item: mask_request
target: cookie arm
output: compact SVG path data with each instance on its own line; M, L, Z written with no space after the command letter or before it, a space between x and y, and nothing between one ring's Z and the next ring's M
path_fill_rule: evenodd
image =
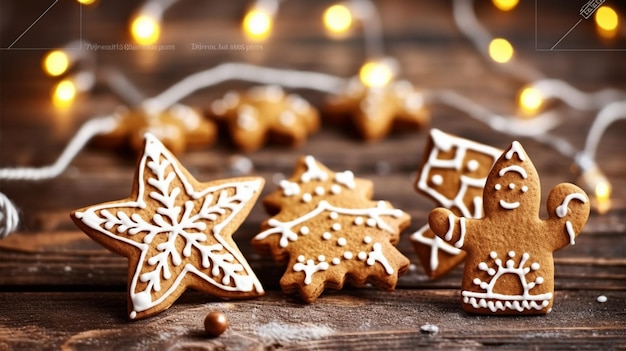
M588 197L584 191L575 185L567 183L561 183L552 189L548 197L547 206L549 217L547 221L549 226L556 237L552 239L553 243L553 249L556 250L569 244L575 244L575 239L580 233L588 218L590 210L590 202Z
M466 223L467 219L464 217L458 217L450 210L443 208L435 208L429 215L429 225L433 233L449 244L460 249L465 245L466 227Z

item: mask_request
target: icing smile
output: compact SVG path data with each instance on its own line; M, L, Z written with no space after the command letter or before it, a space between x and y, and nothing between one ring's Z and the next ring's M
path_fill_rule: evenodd
M515 209L520 206L520 203L518 202L514 202L510 203L503 200L500 200L499 203L502 208L509 210Z

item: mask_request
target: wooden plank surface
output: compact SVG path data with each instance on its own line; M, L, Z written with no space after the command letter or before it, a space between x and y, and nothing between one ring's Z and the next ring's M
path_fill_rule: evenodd
M626 164L624 160L626 125L622 120L607 130L598 150L597 162L613 185L612 209L604 215L593 212L577 243L555 253L556 303L551 315L534 317L497 317L468 315L461 310L459 298L461 266L437 281L428 280L409 242L409 234L422 227L434 203L413 191L413 183L426 141L427 130L394 135L378 143L363 143L351 131L327 124L298 150L269 146L249 155L240 154L224 136L211 148L186 152L179 160L201 181L232 176L236 159L248 158L254 166L252 173L267 180L262 196L276 189L275 179L289 175L297 157L309 153L334 170L352 169L358 177L371 179L375 185L375 198L388 200L411 215L412 225L404 232L398 247L413 263L408 273L400 278L397 290L390 293L368 288L325 293L315 304L305 305L281 292L278 283L284 268L252 250L250 241L267 215L258 204L234 238L268 292L265 297L242 301L222 301L188 290L168 311L146 320L130 322L126 319L126 259L108 252L75 228L68 215L72 209L128 196L135 165L134 154L93 147L86 147L59 178L35 183L0 181L0 190L19 206L22 223L17 232L0 242L0 350L185 349L503 349L626 349ZM242 2L180 2L167 13L162 42L176 44L176 51L156 54L147 52L98 52L98 63L119 68L148 96L156 94L190 73L229 61L320 71L347 77L355 73L364 58L361 33L340 42L327 39L318 20L327 2L283 2L273 36L259 52L198 52L190 49L190 42L241 43L238 21L248 3ZM501 114L515 112L515 96L521 85L486 63L452 23L450 2L408 1L377 1L384 22L386 51L398 59L403 77L426 89L451 89ZM71 136L86 119L110 112L121 102L103 87L80 98L72 109L62 114L50 106L49 92L56 80L45 76L39 68L44 51L4 50L0 52L0 167L47 165L55 160ZM563 79L587 92L608 87L626 90L626 62L623 51L587 51L555 52L535 51L533 24L536 4L524 0L513 13L500 13L485 1L477 4L477 12L487 28L512 40L520 58L536 66L548 76ZM124 26L136 4L119 0L100 2L96 8L83 8L83 34L95 43L130 42ZM451 108L433 105L431 126L504 149L512 138L494 131ZM563 181L577 181L570 169L572 161L528 138L520 138L541 176L544 202L550 188ZM80 19L75 7L68 3L41 19L44 30L25 37L21 45L62 45L74 38L70 22ZM581 148L594 115L554 103L555 110L571 120L554 131ZM32 20L23 1L10 5L11 21L0 15L0 45L17 36ZM573 17L553 2L545 1L540 13L554 17L553 25L540 29L539 44L547 45ZM211 310L225 311L232 325L224 335L210 340L202 331L202 319ZM203 109L229 89L249 86L241 83L227 83L192 95L183 102ZM578 45L601 45L586 21L577 37ZM319 107L326 96L309 91L297 91ZM438 326L439 332L431 335L419 329L426 324ZM61 25L52 21L63 13L67 20ZM595 301L600 294L607 297L605 304ZM611 45L623 45L623 38Z

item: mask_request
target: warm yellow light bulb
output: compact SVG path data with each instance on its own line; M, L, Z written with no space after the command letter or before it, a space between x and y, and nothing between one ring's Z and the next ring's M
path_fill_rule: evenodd
M323 18L324 24L326 28L330 31L334 33L342 33L348 30L352 24L352 15L349 9L345 5L339 4L335 4L327 9L324 13Z
M58 76L66 72L69 66L69 59L68 55L64 52L60 50L55 50L48 53L45 57L43 63L43 68L46 73L52 76Z
M522 89L519 95L519 105L522 111L530 115L535 114L539 110L543 103L543 97L539 91L533 87L528 86Z
M617 30L619 22L619 19L616 11L608 6L602 6L596 10L594 17L599 32L603 37L612 38L617 34Z
M610 183L606 181L602 182L599 182L595 187L595 195L597 200L603 202L604 202L610 199L611 193L612 191Z
M55 88L53 94L53 104L57 107L61 108L68 107L72 103L75 98L76 94L76 87L74 83L70 80L66 79L58 83Z
M264 40L270 35L272 27L272 20L271 16L267 12L257 9L252 9L245 16L242 24L244 32L249 38L256 40Z
M394 73L391 67L387 64L383 62L369 61L364 64L361 68L359 74L360 79L362 83L366 86L371 87L381 87L386 85L393 79Z
M131 25L131 33L133 38L138 44L143 45L150 45L156 43L159 38L160 34L160 26L159 21L155 18L151 16L145 15L138 15L133 21Z
M90 5L94 3L95 3L96 0L76 0L80 3L86 5Z
M506 63L512 59L514 51L512 46L506 39L500 38L495 38L490 42L488 50L490 56L495 62L500 63Z
M509 11L515 8L518 4L519 0L492 0L493 3L495 7L502 11Z

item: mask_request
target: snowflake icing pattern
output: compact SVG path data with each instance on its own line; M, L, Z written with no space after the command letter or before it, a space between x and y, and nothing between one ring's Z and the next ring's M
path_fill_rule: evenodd
M145 316L159 312L168 307L160 305L171 296L177 297L185 290L180 288L181 282L189 271L202 281L200 285L210 285L207 291L223 297L239 297L238 293L264 293L261 285L234 243L223 229L227 226L237 228L250 209L262 187L264 180L257 178L246 178L233 181L214 181L200 191L196 191L188 175L174 158L153 135L147 134L145 150L140 162L136 187L139 191L135 200L107 203L76 211L73 216L81 228L87 227L86 233L113 250L122 253L131 252L127 245L135 246L140 252L134 270L129 288L130 300L132 304L131 318L137 318L140 312ZM124 247L116 250L120 242Z

